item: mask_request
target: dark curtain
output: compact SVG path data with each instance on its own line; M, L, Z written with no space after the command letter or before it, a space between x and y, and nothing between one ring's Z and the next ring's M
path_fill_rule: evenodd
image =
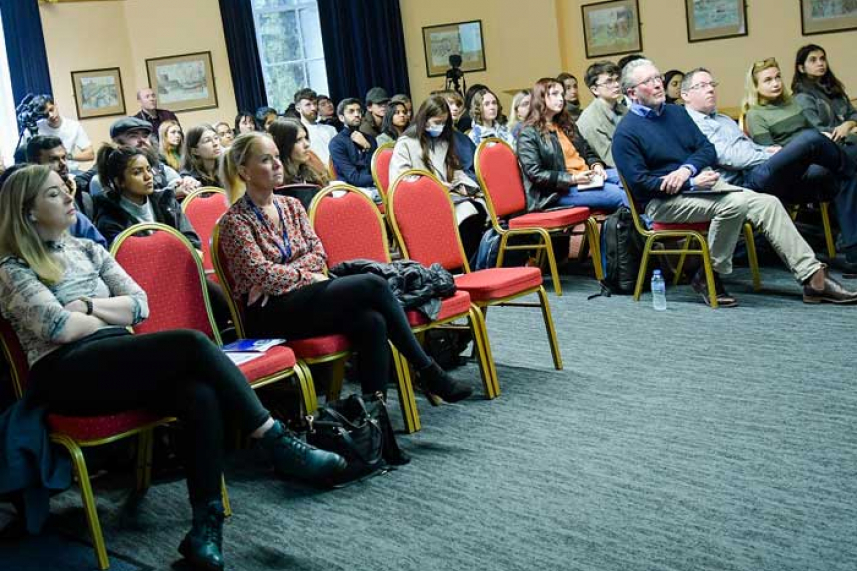
M2 19L14 100L16 105L29 93L40 94L52 94L51 83L42 25L39 12L38 0L0 0L0 12Z
M409 92L409 84L402 22L399 0L318 0L319 12L330 96L336 101L349 97L356 97L363 100L370 87L379 86L385 88L390 95Z
M259 107L268 105L257 42L252 8L250 0L219 0L220 7L232 78L238 110L253 112Z

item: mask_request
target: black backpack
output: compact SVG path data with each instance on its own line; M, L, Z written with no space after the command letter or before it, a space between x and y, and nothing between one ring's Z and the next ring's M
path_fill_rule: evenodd
M628 208L622 207L606 218L602 225L600 238L601 246L602 265L604 272L604 277L601 282L602 290L601 295L609 296L613 294L627 295L633 293L635 287L644 245L644 239L635 227L632 213Z

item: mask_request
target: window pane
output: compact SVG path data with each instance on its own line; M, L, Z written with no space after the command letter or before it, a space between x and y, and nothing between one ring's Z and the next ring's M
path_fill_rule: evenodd
M261 10L273 8L286 7L291 7L301 2L298 0L253 0L252 4L253 10Z
M258 14L257 24L257 36L259 43L259 50L263 65L277 63L296 61L302 59L298 35L294 31L297 25L296 11L283 11Z
M303 64L285 64L266 68L265 78L267 96L269 105L276 108L280 112L284 111L293 100L293 96L298 90L306 85L306 79L304 75Z
M328 86L325 63L324 59L320 59L316 60L311 60L307 62L308 73L309 77L309 85L317 92L327 94L328 92Z
M304 46L304 55L307 59L316 58L323 58L324 54L321 35L319 15L317 9L314 7L300 10L301 31L303 36Z

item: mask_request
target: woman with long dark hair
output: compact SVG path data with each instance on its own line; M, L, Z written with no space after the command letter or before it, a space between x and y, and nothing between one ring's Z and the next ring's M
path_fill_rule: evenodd
M444 97L440 95L432 95L422 103L412 124L396 142L390 166L390 182L409 169L426 170L438 178L448 189L454 204L459 229L466 256L470 259L477 250L487 219L487 214L479 185L463 171L456 151L457 145L451 113Z
M182 150L181 176L192 176L204 186L223 187L218 177L218 161L222 153L220 138L213 126L204 124L191 128L186 134Z
M53 413L74 416L105 415L137 408L181 419L187 438L183 451L189 497L193 512L193 525L178 549L195 569L218 570L224 567L221 544L224 515L221 497L225 426L235 426L261 444L278 473L317 480L330 477L346 463L338 455L314 449L296 438L264 408L242 374L220 348L199 331L175 330L134 336L126 329L148 318L147 296L105 249L91 241L70 237L67 228L76 221L74 203L60 176L45 166L27 165L11 175L0 190L0 310L11 325L27 355L30 368L27 391L30 397Z
M535 85L532 91L530 112L517 139L517 154L523 173L523 181L527 194L528 210L535 211L553 207L570 206L585 206L608 212L627 204L627 198L615 169L606 169L603 162L578 131L566 108L563 92L563 84L555 78L542 78ZM603 185L590 189L583 188L593 183L596 178L602 181Z
M237 114L234 121L234 131L236 137L241 134L258 130L256 123L255 117L251 112L242 111Z
M434 405L437 397L452 402L467 398L473 391L449 377L422 349L413 334L403 310L384 279L368 273L330 279L324 274L326 254L299 201L291 197L275 195L274 190L283 184L284 169L277 146L269 135L253 133L238 136L224 158L221 175L233 204L221 220L221 242L226 264L235 280L236 301L245 308L247 331L250 337L282 337L294 339L333 334L345 334L358 353L358 373L363 393L369 395L385 391L390 365L388 338L417 370L423 389Z
M322 187L326 186L330 181L327 169L310 151L310 144L309 135L306 128L298 119L278 119L269 126L268 131L279 151L284 173L284 184L312 184Z
M381 125L381 133L377 138L377 142L379 146L387 143L394 142L402 135L407 128L410 122L410 113L407 108L406 104L402 101L391 101Z

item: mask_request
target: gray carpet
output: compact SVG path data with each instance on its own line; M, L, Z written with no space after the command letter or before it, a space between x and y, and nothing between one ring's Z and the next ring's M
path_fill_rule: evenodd
M517 308L491 309L488 320L503 393L495 402L476 397L462 404L432 408L419 399L424 431L399 439L414 461L400 470L341 490L323 492L271 479L249 450L233 456L227 476L234 514L225 531L225 552L231 569L348 570L632 570L853 571L857 566L857 393L855 389L854 356L857 307L806 306L800 302L798 287L784 271L764 269L765 294L751 294L746 270L726 284L742 300L740 308L713 311L703 306L686 286L668 289L669 311L655 312L648 297L636 304L628 297L585 299L597 289L591 278L565 277L565 296L551 298L566 369L553 371L539 312ZM189 522L182 481L157 484L139 504L128 504L121 486L95 487L109 550L156 569L168 569L177 558L175 549ZM68 491L54 499L52 525L86 538L84 520L77 495ZM454 374L479 386L477 370L471 364Z

